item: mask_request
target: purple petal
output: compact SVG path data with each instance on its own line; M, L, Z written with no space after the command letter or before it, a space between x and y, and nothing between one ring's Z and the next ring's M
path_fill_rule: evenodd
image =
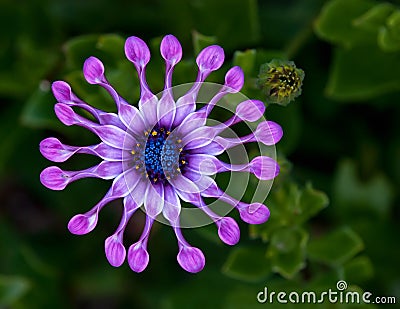
M93 57L90 57L84 62L83 71L84 76L88 83L93 84L97 84L105 82L104 71L104 66L102 62L97 58L92 56Z
M75 152L76 151L71 151L67 149L65 149L66 147L56 138L47 138L43 140L42 140L39 146L41 154L46 158L54 162L63 162L65 161L72 156Z
M59 167L53 166L51 166L46 168L41 172L40 176L40 180L43 185L50 189L55 190L62 190L66 187L69 182L68 176Z
M225 243L229 245L233 245L237 244L240 238L240 231L238 226L235 220L231 218L228 217L224 217L217 221L216 220L217 227L218 225L218 234L221 240Z
M270 180L276 177L279 173L279 166L277 162L271 158L264 156L260 156L255 158L250 162L250 172L252 172L255 176L261 180Z
M125 150L132 150L133 147L137 142L131 135L117 127L109 125L105 125L100 127L92 127L92 129L99 137L104 143L112 147Z
M145 119L148 119L150 124L155 125L156 117L156 113L157 99L148 87L145 75L145 68L150 59L150 51L148 47L144 41L138 37L132 36L127 39L125 43L125 52L126 56L135 66L138 73L140 84L140 92L139 108L143 115ZM150 108L147 108L149 104ZM145 111L145 105L147 109ZM148 115L146 114L151 113Z
M119 117L126 127L138 136L142 136L143 135L145 130L146 130L146 126L143 118L141 114L137 108L133 106L125 104L121 104L119 109L118 112Z
M91 114L102 124L113 124L119 127L120 123L119 119L114 119L114 121L110 122L109 115L114 115L116 114L107 113L101 110L95 108L89 105L80 99L71 91L71 87L66 82L62 81L57 81L52 84L52 88L54 95L59 103L63 103L68 105L75 106L81 108L85 110Z
M79 235L83 235L88 233L92 231L95 227L97 223L98 219L98 213L97 211L95 212L89 212L86 214L80 214L76 215L72 218L71 219L68 224L68 229L72 234Z
M56 81L52 83L52 90L54 95L58 102L63 103L69 103L73 101L72 97L73 97L72 91L71 88L68 83L67 83L63 81Z
M228 88L229 92L235 93L240 91L242 89L244 82L244 75L243 70L238 66L234 66L236 67L233 67L226 73L225 78L225 84Z
M164 194L163 185L161 184L156 184L152 185L148 185L144 201L144 205L146 212L147 215L154 219L162 212L164 205Z
M169 89L165 89L162 97L159 101L157 105L157 118L159 121L160 126L170 129L174 121L175 116L176 112L176 107L172 95L166 94L171 90Z
M126 131L127 127L126 127L118 116L118 115L114 113L100 112L99 112L96 118L97 118L100 124L105 125L112 125L117 127L125 131Z
M123 161L122 150L114 148L102 143L95 145L83 147L78 147L66 145L62 144L58 139L54 138L45 138L40 144L40 151L43 156L48 159L54 162L64 162L76 153L89 154L98 156L104 160L111 161Z
M76 116L76 114L71 107L65 104L59 103L54 106L54 108L55 112L60 121L64 124L68 126L69 126L73 125L77 123Z
M135 36L132 36L127 38L124 48L126 57L133 63L134 63L137 68L142 68L147 65L150 59L150 51L146 43L141 39Z
M215 130L211 127L204 126L194 130L182 138L183 145L188 149L196 148L204 146L210 143L211 143L215 136Z
M105 161L101 161L95 168L91 168L86 171L88 171L87 176L92 176L93 173L93 177L96 177L104 179L112 179L116 177L122 173L123 171L121 162L116 161L116 162Z
M138 175L139 180L134 189L130 192L130 196L135 203L139 205L142 205L144 202L144 200L147 189L148 186L152 184L150 182L147 178L147 181L144 177L142 178L139 176Z
M258 100L247 100L243 102L242 102L237 106L236 110L236 114L239 118L243 120L252 122L256 121L262 117L265 111L265 106L263 102Z
M110 189L112 195L118 197L124 197L131 193L132 189L133 191L136 186L138 182L139 183L141 178L140 177L134 168L130 168L132 169L124 170L124 172L119 174L114 180L112 185Z
M122 173L122 166L121 162L115 162L103 161L97 165L84 170L78 171L62 171L59 167L53 166L47 168L42 171L40 175L40 179L43 185L53 190L63 190L68 184L72 182L80 179L89 177L107 179L111 179L116 177Z
M195 87L194 85L185 95L179 98L176 102L176 109L174 121L174 125L175 127L179 126L186 117L191 113L195 111L196 107L196 99L198 91ZM195 85L199 84L200 83L195 83Z
M126 255L126 250L122 243L120 238L116 235L112 235L105 240L105 253L108 260L111 265L115 267L118 267L122 265L125 259Z
M149 110L143 113L143 108L145 105L149 105L155 110L152 113L156 115L156 107L157 99L148 87L145 75L145 68L150 59L150 51L148 47L144 41L137 37L133 36L126 39L125 46L124 48L126 56L135 66L138 73L140 85L140 94L139 107L145 119ZM152 117L150 122L154 125Z
M255 132L255 135L258 141L259 141L266 145L275 145L281 139L283 135L283 131L280 125L272 121L264 121L259 124Z
M129 219L133 214L141 205L136 204L136 203L129 194L124 199L124 217L122 221L121 219L121 226L124 219L126 221L125 225L126 227L127 222Z
M218 70L222 65L224 61L224 51L220 46L216 45L212 45L205 48L200 52L196 59L196 62L201 72L202 71L206 71L204 72Z
M182 48L180 43L176 37L172 35L166 35L162 40L160 47L160 51L163 58L166 62L170 63L171 66L173 66L181 60L182 56Z
M220 163L219 165L219 160L214 157L214 156L206 154L192 154L188 156L188 167L202 174L207 175L212 175L217 173L219 169Z
M186 177L192 181L198 188L198 192L201 192L205 190L211 186L214 185L215 181L210 177L196 171L189 169L185 171L185 177Z
M174 225L177 221L179 218L181 207L180 201L175 191L171 186L167 185L164 188L164 197L165 203L164 201L163 216L170 222Z
M186 177L181 174L178 174L170 179L169 182L173 187L185 193L196 193L200 192L199 188L190 180Z
M205 125L207 117L206 113L203 111L199 111L188 114L178 127L174 130L176 130L176 134L179 134L180 136L184 136Z
M147 267L149 260L149 255L147 251L147 243L149 235L152 225L154 221L150 216L146 216L146 221L144 229L140 239L137 243L131 245L128 251L128 262L132 270L136 272L141 272Z
M79 153L94 154L98 156L104 160L111 161L120 161L124 160L127 156L123 156L123 153L121 149L119 149L111 147L104 143L100 143L100 144L92 146L86 147L81 147L78 151Z
M196 148L192 148L191 151L191 153L196 154L208 154L216 156L221 154L225 151L225 147L222 144L218 143L219 142L215 140L210 143L204 146Z
M181 246L180 250L177 256L177 260L181 267L185 270L191 273L195 273L199 272L204 268L205 264L205 259L204 255L200 249L194 247L186 246Z
M100 211L105 205L122 196L115 195L111 187L110 189L102 199L90 210L84 214L80 214L76 215L70 220L68 224L68 228L71 233L75 234L80 235L88 233L93 230L96 225L98 220L98 216Z
M147 87L148 86L143 86L142 91L143 96L141 96L142 99L140 100L139 105L139 109L144 120L148 128L152 128L156 125L158 121L157 114L158 99L153 95Z
M250 224L261 224L265 222L269 219L270 213L269 209L264 205L260 203L254 203L247 205L246 203L244 207L238 207L239 213L240 211L240 216L242 220ZM244 204L245 203L241 203L240 205Z
M142 272L147 266L149 262L149 255L145 247L142 242L138 242L138 243L131 245L129 249L128 250L128 261L130 268L134 271L138 273Z
M241 202L225 193L215 184L214 186L210 186L206 191L202 192L202 195L206 197L211 197L218 198L223 201L237 208L243 221L252 224L259 224L263 223L268 220L270 213L268 208L264 205L256 202L251 204L246 204L248 203Z

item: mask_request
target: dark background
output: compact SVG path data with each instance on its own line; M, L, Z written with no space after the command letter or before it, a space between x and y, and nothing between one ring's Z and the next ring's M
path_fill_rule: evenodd
M77 1L13 1L1 0L0 6L0 308L244 308L263 307L255 301L257 293L266 287L276 291L289 291L335 289L337 280L343 279L356 290L367 290L378 296L396 296L400 302L399 249L400 113L400 27L395 17L389 22L390 14L400 9L397 1L386 11L369 11L385 2L356 0L346 1L302 0L266 1L215 0ZM241 242L233 248L224 245L218 240L214 226L184 232L190 242L204 251L207 260L205 270L195 275L184 272L176 262L177 245L172 231L168 226L155 225L149 242L150 264L143 274L133 273L126 263L116 270L108 264L104 254L104 241L117 227L122 205L119 200L102 210L98 227L90 235L78 237L69 233L66 227L71 216L86 211L102 197L110 183L99 180L82 180L59 192L51 192L38 181L41 170L51 164L40 155L38 144L44 138L57 135L65 144L82 145L96 141L82 130L60 125L53 112L55 100L48 88L53 80L67 80L81 97L98 106L111 109L111 100L95 87L88 87L81 73L82 62L93 54L103 59L115 87L134 103L138 96L137 78L131 65L123 58L123 42L126 37L136 35L148 42L152 49L152 59L148 71L149 85L156 90L161 90L164 70L157 50L161 37L171 32L182 42L185 60L177 66L174 84L193 81L196 75L194 60L201 46L216 43L225 48L226 65L210 79L223 83L223 74L233 64L242 64L246 74L245 94L265 100L261 92L251 87L261 64L276 56L294 61L305 73L302 95L287 107L269 105L265 116L280 123L286 133L276 148L283 173L278 178L266 203L271 209L271 220L259 228L241 224ZM128 227L125 239L127 247L137 240L143 225L143 214L137 214ZM84 168L94 161L84 156L60 166L69 169ZM320 308L348 308L346 304L319 304ZM292 218L296 209L310 214L299 220ZM358 305L369 309L374 305Z

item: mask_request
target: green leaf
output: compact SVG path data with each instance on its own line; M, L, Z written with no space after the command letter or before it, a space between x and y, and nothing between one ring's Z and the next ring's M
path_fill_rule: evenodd
M394 35L391 30L385 27L382 27L379 32L378 35L378 44L381 49L385 52L395 52L400 50L400 40L396 37Z
M334 231L319 238L310 240L307 250L310 259L333 266L338 266L348 261L363 249L364 245L362 240L354 231L347 227L343 227L335 230Z
M375 219L378 217L383 218L388 216L394 193L390 183L386 176L382 174L376 174L367 180L360 179L358 173L355 163L350 160L345 160L340 163L334 179L333 189L334 203L339 214L344 217L349 217L365 215L369 215Z
M210 45L216 44L217 42L217 37L215 36L207 36L200 33L196 31L193 31L192 33L193 47L195 54L197 54L204 48Z
M50 90L50 84L43 82L27 101L21 114L21 122L24 126L32 128L59 129L62 125L55 116L54 109L55 100Z
M379 3L373 7L365 13L353 21L353 25L358 28L375 33L378 33L380 27L384 26L389 15L395 10L395 6L389 3Z
M64 49L66 56L66 61L69 68L82 70L83 63L89 56L96 56L109 67L110 65L115 66L118 62L125 58L124 51L124 44L125 40L121 36L114 34L108 34L104 35L85 35L73 38L65 44Z
M388 29L390 29L393 34L394 37L398 40L400 40L400 10L396 10L391 14L387 20L387 25Z
M347 47L353 47L360 44L371 43L376 41L376 37L371 33L360 28L354 26L353 21L360 17L373 7L374 2L369 0L331 0L325 4L315 24L315 30L318 36L330 42L343 45Z
M103 35L98 38L96 44L96 48L112 56L116 59L122 59L125 57L124 53L124 49L125 39L119 35L115 34L105 34L107 35Z
M71 72L65 76L65 80L69 83L74 92L79 97L91 105L97 108L108 111L115 111L115 104L112 99L110 95L106 91L106 90L96 85L92 85L87 83L83 75L81 70L77 70ZM111 71L110 73L111 77L113 75Z
M94 48L96 45L98 39L98 35L86 35L82 36L76 37L68 41L64 46L64 50L66 57L67 65L72 68L82 68L82 65L85 59L92 56Z
M270 245L266 253L268 258L271 259L272 270L280 274L284 277L289 279L294 277L299 271L305 267L306 248L308 239L308 233L304 230L300 228L281 228L273 233Z
M375 45L372 45L367 47L359 46L353 48L349 50L339 49L336 51L335 58L326 89L326 95L333 99L344 101L357 101L369 99L400 89L400 75L398 74L400 67L399 55L395 53L386 53Z
M19 299L29 290L31 286L30 282L26 279L21 277L11 276L0 275L0 306L8 306L10 305Z
M372 278L374 274L373 265L371 261L368 257L364 256L360 256L351 260L344 265L344 271L345 277L348 282L357 283L361 283L367 280Z
M312 187L311 183L308 183L300 196L300 198L296 210L297 218L295 219L298 224L302 224L314 216L328 205L329 201L327 196L324 192L316 190Z
M245 75L246 76L250 76L254 70L256 57L256 50L254 49L248 49L250 50L242 51L237 51L234 53L233 60L233 65L241 67Z
M378 34L378 45L383 51L390 52L400 51L400 10L396 10L398 11L393 12L387 20L386 25L381 28Z
M259 237L266 241L270 239L275 230L286 227L300 226L328 205L328 199L326 194L313 188L309 182L304 189L299 188L297 184L293 183L282 183L282 185L272 191L266 203L270 210L271 214L270 218L266 223L259 225L250 225L250 235L255 238Z
M258 248L243 247L239 247L232 250L228 258L223 267L222 272L229 277L244 281L251 282L257 282L262 280L269 276L271 272L270 260L266 259L265 255L265 251Z

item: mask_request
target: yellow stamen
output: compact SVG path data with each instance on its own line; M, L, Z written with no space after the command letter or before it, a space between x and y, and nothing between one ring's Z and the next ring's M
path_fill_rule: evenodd
M156 130L155 132L154 130L151 134L153 135L151 136L156 136L157 134Z
M132 155L135 155L136 152L133 150L131 152Z

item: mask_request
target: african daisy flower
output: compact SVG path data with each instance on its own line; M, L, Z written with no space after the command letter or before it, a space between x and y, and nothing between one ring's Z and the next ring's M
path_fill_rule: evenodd
M173 35L167 35L162 40L160 50L166 66L164 90L159 97L152 93L147 84L145 70L150 58L149 48L144 41L137 37L129 37L125 43L125 55L135 65L140 81L140 97L137 108L131 105L115 91L106 78L103 65L99 59L91 57L84 62L83 73L88 83L98 85L106 89L116 103L117 113L109 113L90 106L76 96L66 82L57 81L52 84L52 90L57 101L55 112L60 121L67 126L76 125L83 127L97 135L101 141L95 145L83 147L65 145L55 138L46 138L40 144L40 150L43 156L54 162L64 162L73 155L79 153L97 156L102 160L99 164L80 171L65 171L55 166L46 167L39 176L43 185L54 190L62 190L70 183L81 178L92 177L113 180L110 189L100 201L86 213L76 215L67 223L70 233L80 235L88 233L94 229L97 223L100 211L107 203L123 197L123 212L121 221L114 234L105 240L105 253L110 264L116 267L121 266L126 257L132 270L139 273L147 267L149 260L147 245L150 231L155 220L162 215L168 221L176 235L179 249L177 260L184 270L194 273L201 271L205 264L205 258L201 250L190 245L183 236L181 230L181 200L190 203L205 213L217 225L219 238L228 245L234 245L239 241L240 233L238 225L232 218L218 215L205 204L203 196L219 199L237 209L243 221L253 224L261 224L269 218L269 209L264 205L257 202L248 204L235 199L221 190L211 176L218 173L234 171L252 173L260 180L271 180L277 175L279 168L274 160L266 156L259 156L247 163L238 165L223 162L216 157L231 148L251 141L273 146L283 135L280 125L270 121L261 121L253 132L243 137L227 138L220 135L227 128L242 121L254 122L262 118L265 108L263 102L255 100L245 100L236 106L235 114L225 122L213 126L205 124L215 104L227 94L240 92L244 82L244 76L240 67L233 67L225 74L225 82L207 104L196 110L196 99L200 89L208 75L222 66L224 59L224 50L216 45L205 47L197 57L198 74L195 83L185 94L175 100L172 85L172 74L175 66L182 58L182 49L180 43ZM130 246L127 253L123 241L124 231L130 218L142 205L146 216L144 230L138 241ZM91 119L82 116L73 109L82 109L93 115Z

